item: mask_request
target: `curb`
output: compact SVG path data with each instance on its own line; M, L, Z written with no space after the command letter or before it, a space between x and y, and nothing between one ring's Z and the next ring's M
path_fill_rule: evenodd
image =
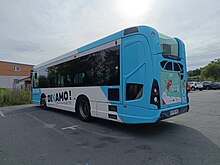
M25 108L35 107L37 105L31 104L27 104L23 105L16 105L12 106L0 107L0 111L4 112L8 112L18 110Z

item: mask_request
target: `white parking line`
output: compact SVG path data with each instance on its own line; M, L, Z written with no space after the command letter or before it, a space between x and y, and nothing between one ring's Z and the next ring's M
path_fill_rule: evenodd
M28 113L25 113L26 115L30 117L39 122L48 128L49 128L62 135L66 137L67 138L71 138L65 134L61 131L55 128L54 127L53 125L49 124L46 123L34 116Z
M82 127L83 126L74 125L72 126L77 126L77 129L85 131L89 133L94 134L100 136L109 137L117 139L129 139L132 137L128 137L126 136L127 137L121 136L116 136L103 133L93 131ZM72 123L61 118L59 119L61 120L68 124L72 125L74 123ZM67 126L66 128L68 129ZM63 128L62 129L63 131Z
M76 127L78 127L78 125L72 125L74 126L70 126L62 128L62 130L71 129L72 130L76 130Z
M0 109L0 114L4 119L5 117L5 116L1 111Z

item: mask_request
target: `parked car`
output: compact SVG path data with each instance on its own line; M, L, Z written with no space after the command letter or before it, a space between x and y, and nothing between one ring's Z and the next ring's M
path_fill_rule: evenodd
M214 89L220 89L220 83L219 82L215 82L207 81L206 82L202 82L203 86L203 89L208 89L206 90L212 89L216 90Z
M195 91L197 89L201 91L203 90L203 86L202 83L198 82L188 82L188 83L190 86L192 91Z

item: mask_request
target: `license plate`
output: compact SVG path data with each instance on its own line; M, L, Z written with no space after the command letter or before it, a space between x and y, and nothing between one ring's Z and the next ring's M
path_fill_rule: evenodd
M179 110L177 109L173 110L170 111L170 116L171 116L175 115L179 113Z

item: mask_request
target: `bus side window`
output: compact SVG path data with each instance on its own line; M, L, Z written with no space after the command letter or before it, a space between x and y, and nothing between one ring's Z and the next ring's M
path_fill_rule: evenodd
M38 77L37 73L34 73L33 83L33 87L36 88L40 87L39 86Z
M77 85L82 85L83 81L83 79L85 75L84 73L76 73L74 77L74 84Z
M71 85L71 80L70 75L66 75L64 78L64 86L70 87Z
M37 79L37 73L34 74L34 79Z

